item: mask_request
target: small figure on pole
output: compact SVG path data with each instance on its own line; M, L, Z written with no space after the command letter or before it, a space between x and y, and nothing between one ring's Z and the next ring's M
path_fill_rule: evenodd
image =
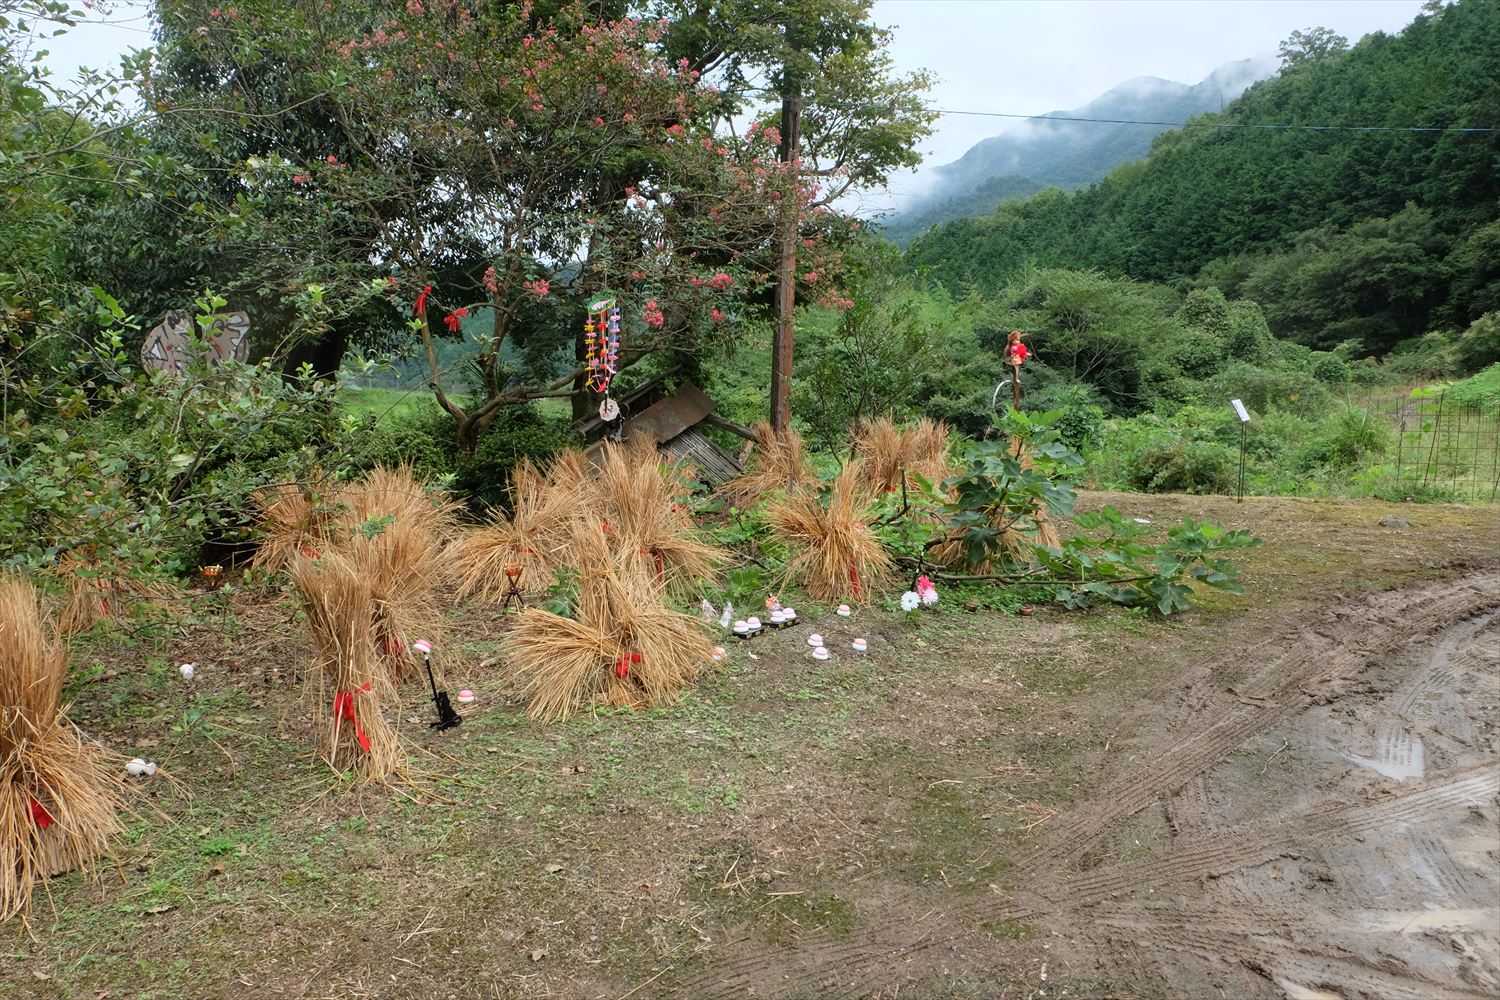
M1015 410L1019 410L1021 405L1021 395L1019 374L1021 365L1027 358L1029 354L1027 347L1022 341L1022 333L1016 329L1009 333L1005 354L1005 362L1012 367L1011 383Z

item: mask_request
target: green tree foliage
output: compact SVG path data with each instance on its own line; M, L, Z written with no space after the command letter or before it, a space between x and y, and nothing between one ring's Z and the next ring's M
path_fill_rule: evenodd
M1500 132L1463 132L1463 128L1500 128L1500 2L1463 0L1419 15L1400 35L1372 34L1341 54L1339 40L1323 32L1300 33L1287 43L1288 68L1278 77L1255 85L1220 114L1207 116L1199 124L1237 126L1187 128L1159 136L1148 159L1119 168L1103 181L1073 195L1050 191L1025 202L1002 204L995 214L938 228L912 244L911 260L953 290L997 291L1028 266L1092 268L1145 281L1209 285L1261 303L1273 333L1324 348L1355 338L1366 353L1385 353L1397 342L1443 324L1460 329L1494 306L1497 283L1494 226L1500 211L1494 187ZM1388 127L1391 131L1262 128L1282 125ZM1430 132L1400 131L1413 126L1436 129Z

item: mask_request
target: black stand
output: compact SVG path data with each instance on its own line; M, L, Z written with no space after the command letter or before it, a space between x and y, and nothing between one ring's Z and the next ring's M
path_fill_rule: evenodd
M433 694L435 707L438 715L438 720L428 725L432 728L442 731L461 725L462 719L452 706L449 696L446 691L440 693L436 688L435 681L430 662L430 656L424 656L424 662Z
M1245 458L1246 444L1246 424L1243 420L1241 423L1241 440L1238 497L1237 502L1243 502L1244 493Z

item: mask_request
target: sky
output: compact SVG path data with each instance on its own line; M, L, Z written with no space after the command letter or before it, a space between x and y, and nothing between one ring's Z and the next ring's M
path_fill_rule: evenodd
M1291 31L1326 26L1354 41L1371 31L1399 32L1420 10L1422 0L875 0L873 20L894 30L890 50L898 72L927 69L938 78L928 100L942 109L1032 114L1077 108L1127 79L1149 75L1192 85L1226 62L1273 55ZM139 0L114 0L106 21L98 18L49 43L48 65L61 77L71 76L79 66L112 66L126 50L150 45L148 4ZM924 168L957 160L972 144L1011 127L1003 120L949 114L938 121L935 134L923 144ZM895 208L924 184L921 174L893 177L889 195L868 198L864 210Z

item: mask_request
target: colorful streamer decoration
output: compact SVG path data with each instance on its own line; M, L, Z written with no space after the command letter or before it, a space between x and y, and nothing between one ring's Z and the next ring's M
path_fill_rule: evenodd
M588 304L589 317L584 329L588 345L586 360L589 388L601 394L608 392L617 368L620 345L620 311L615 299L606 297Z

